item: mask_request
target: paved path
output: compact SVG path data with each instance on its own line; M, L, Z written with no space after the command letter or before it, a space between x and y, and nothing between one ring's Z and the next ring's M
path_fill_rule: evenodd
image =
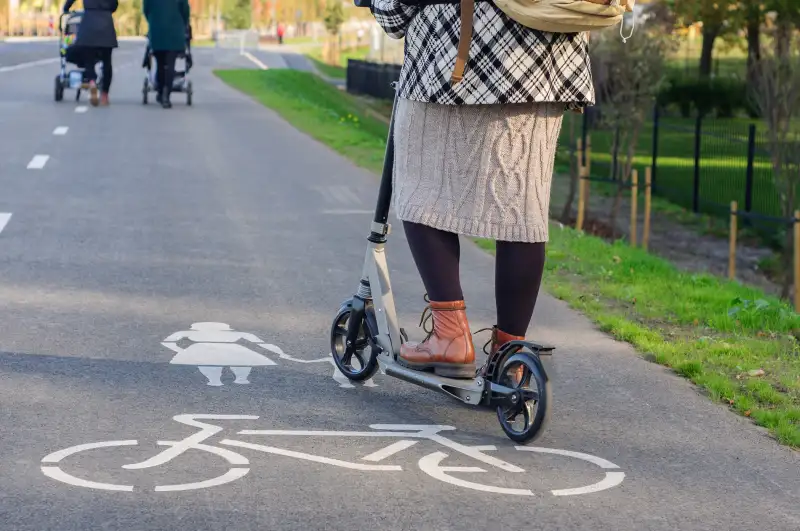
M405 529L694 530L790 531L800 529L800 459L745 421L699 395L690 385L595 330L590 323L550 297L543 297L530 336L558 344L555 418L537 447L585 453L592 457L517 451L502 435L493 412L476 411L379 374L369 386L350 387L335 379L327 357L330 319L356 284L377 184L375 178L287 126L276 115L220 83L209 68L253 66L234 50L196 50L195 105L188 109L179 94L171 111L140 104L139 50L119 51L111 107L78 113L72 101L52 102L53 64L0 73L0 497L0 528L4 531ZM458 428L445 436L480 453L516 463L525 473L504 472L428 439L385 448L403 438L296 435L296 431L370 432L373 424L449 425ZM463 274L474 328L493 324L492 258L465 243ZM400 230L394 232L388 251L402 319L411 330L422 307L422 290ZM196 365L253 365L248 384L235 384L228 370L217 387L215 374ZM206 421L225 430L218 434L174 421L174 416L191 414L250 416ZM435 479L441 472L462 481L528 491L536 495L501 495ZM603 481L618 482L623 472L624 482L593 494L570 491ZM488 472L440 470L444 467L480 467ZM143 469L121 468L136 463L159 465ZM203 482L238 478L216 487ZM37 154L41 169L26 169ZM75 446L113 440L112 446ZM264 51L262 61L282 62ZM163 463L146 460L161 454Z

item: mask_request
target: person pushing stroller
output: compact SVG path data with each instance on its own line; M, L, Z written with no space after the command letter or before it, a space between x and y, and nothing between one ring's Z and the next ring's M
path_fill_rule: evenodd
M149 25L149 45L155 57L157 68L156 73L157 101L165 108L172 108L170 97L174 81L176 60L179 54L184 52L186 48L187 29L190 23L190 8L188 0L143 0L143 13Z
M71 57L67 60L83 67L87 84L90 91L90 103L95 106L99 104L105 106L109 104L109 92L113 75L112 66L112 50L118 47L118 42L112 14L118 9L118 0L83 0L84 14L74 44L73 52L81 57ZM94 67L98 61L102 63L103 73L99 100L98 97L97 75ZM63 13L68 13L77 0L66 0L63 9Z

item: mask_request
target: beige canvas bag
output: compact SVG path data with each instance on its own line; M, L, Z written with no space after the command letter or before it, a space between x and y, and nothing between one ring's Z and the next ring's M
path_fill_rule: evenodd
M577 33L610 27L622 22L625 13L633 11L635 0L492 0L494 4L510 18L524 26L541 31L560 33ZM454 85L462 80L468 57L473 28L474 4L475 0L460 0L461 10L461 27L456 62L451 80Z

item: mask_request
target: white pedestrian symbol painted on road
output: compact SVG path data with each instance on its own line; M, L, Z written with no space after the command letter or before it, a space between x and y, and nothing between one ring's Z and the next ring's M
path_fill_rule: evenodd
M252 333L236 331L229 324L216 322L201 322L192 324L189 330L176 332L164 339L162 345L176 353L169 364L196 366L207 379L207 385L216 387L223 386L222 378L225 367L229 368L235 377L233 384L245 385L250 383L249 376L254 367L277 365L275 361L251 348L241 344L242 341L251 344L277 355L279 358L299 363L329 363L333 368L333 378L341 388L351 388L355 387L337 368L331 356L309 360L300 359L287 354L278 346L268 343ZM363 385L367 387L378 387L370 378ZM192 344L184 348L178 344L182 341L188 341Z
M276 365L276 363L264 355L237 342L244 341L254 344L280 355L280 351L253 334L233 330L228 324L213 322L193 323L188 331L175 332L165 339L162 344L176 353L170 364L196 366L207 379L210 386L222 386L222 377L224 368L229 367L235 377L234 384L250 384L249 377L252 367ZM193 342L190 346L183 348L177 345L182 339Z

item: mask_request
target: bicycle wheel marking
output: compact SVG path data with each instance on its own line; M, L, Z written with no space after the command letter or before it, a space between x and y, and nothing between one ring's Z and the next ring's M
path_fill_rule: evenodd
M582 487L566 489L558 489L549 491L555 496L569 496L595 493L615 487L622 483L626 477L624 472L606 472L604 479L596 483ZM566 456L589 462L596 465L605 470L612 469L619 469L619 466L609 461L599 457L584 453L558 449L537 447L517 446L516 449L522 451L541 453Z
M197 482L176 485L156 486L154 492L170 492L190 490L194 490L218 486L232 482L243 477L249 472L250 468L243 468L235 467L219 477Z
M99 490L132 492L135 487L128 485L120 485L94 482L81 479L66 473L57 466L42 466L41 469L44 474L52 479L74 486Z
M440 481L464 488L485 492L499 494L529 496L534 496L533 492L527 489L519 489L507 488L485 485L450 476L447 472L478 473L485 473L487 470L476 467L444 467L440 466L441 461L447 457L447 454L440 452L435 452L420 459L419 463L419 467L423 472Z
M65 458L77 453L87 450L102 448L124 446L133 446L138 444L138 441L134 440L125 440L121 441L107 441L83 444L77 445L51 453L42 459L42 464L54 464L58 463Z
M41 469L44 475L54 480L74 486L84 488L89 488L99 490L132 492L135 488L130 485L122 485L96 482L85 480L64 472L57 464L65 458L77 453L87 450L93 449L126 446L134 446L139 443L135 440L124 440L120 441L107 441L77 445L51 453L43 458ZM45 465L55 465L53 466L43 466Z
M609 461L599 457L584 453L566 450L539 447L521 446L516 446L516 450L566 456L589 462L598 466L604 469L619 469L619 466Z
M555 496L565 496L587 494L595 493L615 487L622 483L625 478L625 472L606 472L605 478L599 482L594 484L578 488L568 489L552 490L551 493Z

